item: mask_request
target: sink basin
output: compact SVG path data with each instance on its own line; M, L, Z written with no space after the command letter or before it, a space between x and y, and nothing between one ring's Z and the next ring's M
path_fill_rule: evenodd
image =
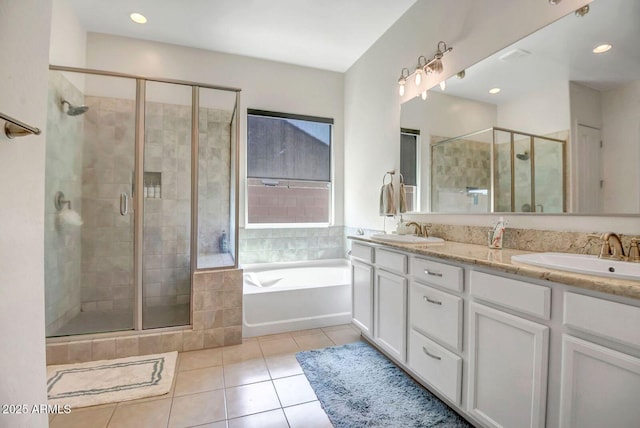
M593 255L589 255L562 253L537 253L513 256L510 258L514 262L572 272L614 278L636 280L640 280L640 263L636 263L612 260L601 259Z
M445 242L443 238L429 237L424 237L413 235L382 234L373 234L370 238L377 240L387 242L407 244L441 244Z

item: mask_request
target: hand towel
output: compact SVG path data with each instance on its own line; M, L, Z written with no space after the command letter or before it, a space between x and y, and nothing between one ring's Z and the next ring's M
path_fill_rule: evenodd
M379 214L382 216L393 216L396 212L394 200L394 194L393 183L383 184L381 188L380 197L380 203Z
M399 213L404 213L407 211L406 194L404 183L401 181L399 188Z

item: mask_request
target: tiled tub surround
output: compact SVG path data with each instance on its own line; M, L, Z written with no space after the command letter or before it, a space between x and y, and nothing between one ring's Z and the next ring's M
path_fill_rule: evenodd
M345 234L343 225L317 228L271 228L251 229L241 228L239 236L239 260L241 264L328 259L345 258Z
M83 341L81 337L74 338L80 340L49 339L47 345L47 364L60 364L107 359L172 351L188 351L234 345L242 343L242 269L231 269L207 272L199 272L194 275L193 296L193 321L192 328L159 332L122 332L115 338L111 333L98 338Z
M82 118L68 116L62 111L61 100L65 99L76 106L84 103L84 98L81 92L59 72L51 72L49 76L46 158L45 203L45 269L46 334L51 334L79 313L81 308L81 227L60 224L58 213L54 205L54 197L57 191L63 191L66 199L71 201L72 210L82 213L81 197L82 193L82 146L84 130L84 122Z

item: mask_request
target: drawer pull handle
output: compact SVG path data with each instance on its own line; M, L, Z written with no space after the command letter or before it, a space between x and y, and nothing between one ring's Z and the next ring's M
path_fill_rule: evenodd
M423 345L422 349L425 354L430 357L437 360L441 360L441 357L435 355L430 353Z
M425 268L424 273L427 275L439 277L442 277L443 275L442 273L438 272L433 272Z
M441 301L433 300L427 297L428 296L423 296L423 300L426 302L431 303L437 305L442 305L442 303Z

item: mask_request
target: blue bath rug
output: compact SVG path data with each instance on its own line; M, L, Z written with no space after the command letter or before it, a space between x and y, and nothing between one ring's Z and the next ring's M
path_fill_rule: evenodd
M472 427L471 425L443 402L418 384L393 363L365 342L355 342L347 345L297 353L296 357L327 415L336 428L380 427L389 428L429 427L450 428Z

